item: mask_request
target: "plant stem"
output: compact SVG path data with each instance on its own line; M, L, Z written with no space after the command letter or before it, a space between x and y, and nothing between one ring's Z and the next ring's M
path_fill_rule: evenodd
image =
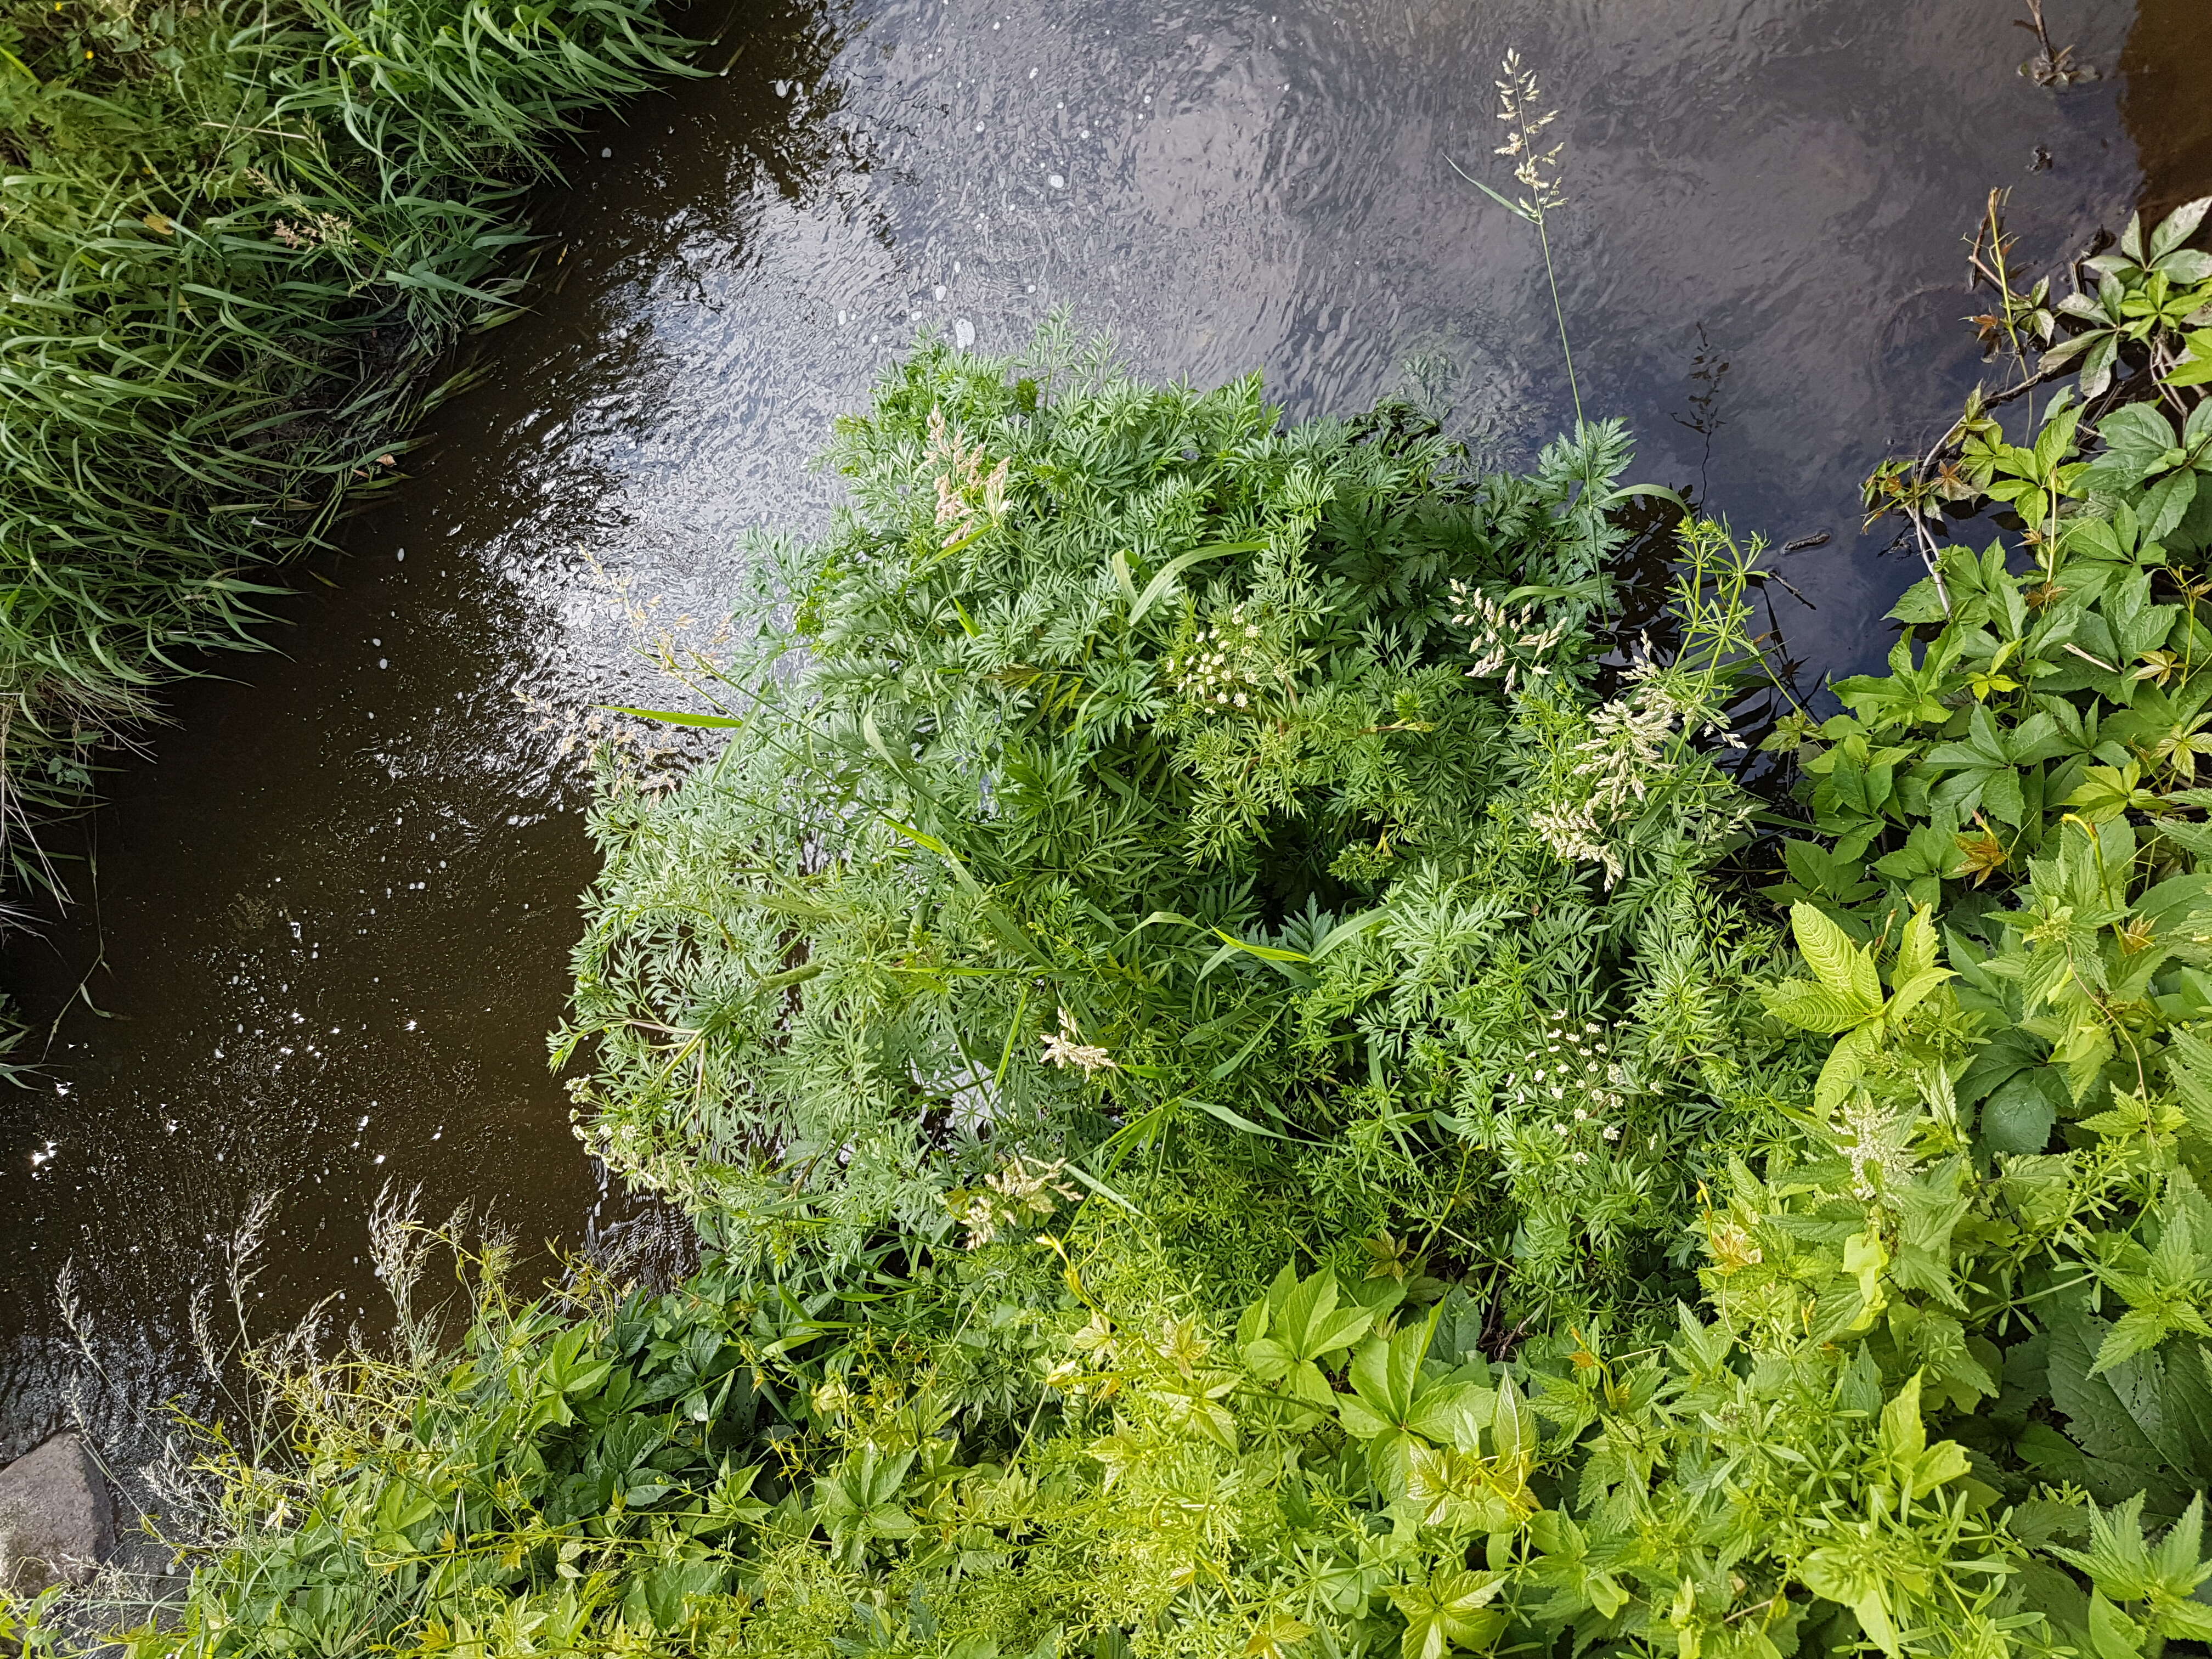
M1567 331L1565 327L1545 218L1540 212L1534 216L1546 264L1547 278L1554 307L1555 318L1561 342L1578 431L1583 422L1583 412Z

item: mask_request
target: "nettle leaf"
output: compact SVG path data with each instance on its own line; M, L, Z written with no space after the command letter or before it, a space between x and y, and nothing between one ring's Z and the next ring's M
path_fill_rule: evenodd
M2140 1492L2109 1510L2100 1510L2092 1517L2090 1544L2087 1551L2057 1547L2052 1553L2089 1576L2094 1587L2089 1610L2091 1636L2101 1658L2116 1648L2133 1654L2145 1638L2212 1638L2212 1606L2197 1598L2201 1586L2212 1578L2212 1559L2202 1559L2204 1496L2200 1491L2156 1546L2152 1546L2142 1522L2146 1496ZM2140 1610L2132 1617L2121 1612L2115 1603Z
M2012 1154L2040 1152L2048 1141L2060 1111L2070 1100L2063 1074L2039 1065L2019 1071L1996 1090L1982 1109L1979 1127L1982 1142L1992 1152Z
M1453 1649L1486 1646L1506 1627L1504 1614L1490 1608L1508 1582L1505 1572L1453 1568L1438 1571L1425 1581L1390 1589L1389 1597L1407 1621L1401 1644L1402 1659L1440 1659Z
M2090 1312L2079 1292L2053 1300L2046 1312L2047 1376L2053 1403L2064 1416L2067 1433L2088 1456L2062 1478L2079 1479L2100 1501L2118 1501L2144 1489L2178 1506L2188 1492L2212 1483L2212 1347L2178 1340L2119 1362L2100 1374L2093 1367L2112 1323Z
M2198 1235L2212 1230L2200 1217L2207 1206L2186 1172L2177 1172L2169 1182L2166 1200L2158 1213L2162 1230L2156 1247L2145 1253L2137 1247L2108 1254L2098 1268L2099 1275L2126 1303L2128 1310L2113 1326L2100 1347L2090 1374L2096 1376L2179 1334L2212 1338L2212 1256L2200 1245Z
M2184 1029L2173 1032L2167 1058L2168 1072L2175 1089L2177 1101L2188 1122L2190 1131L2198 1141L2212 1145L2212 1044L2197 1029Z

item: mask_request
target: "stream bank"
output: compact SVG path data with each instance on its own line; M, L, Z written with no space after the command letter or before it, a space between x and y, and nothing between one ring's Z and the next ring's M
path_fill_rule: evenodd
M1817 611L1786 619L1800 653L1844 673L1887 649L1877 619L1918 567L1856 529L1856 481L1881 456L1947 421L1977 373L1961 240L1991 185L2013 185L2012 221L2030 264L2075 250L2129 198L2189 191L2183 172L2143 180L2137 143L2185 167L2193 106L2174 67L2208 62L2200 27L2173 6L2100 14L2074 37L2108 78L2054 95L2014 72L2027 48L2002 9L1676 3L1562 19L1532 3L1469 20L1450 5L1217 9L904 3L764 8L727 39L728 75L641 101L548 211L560 272L535 312L481 343L477 386L442 409L411 477L283 611L283 655L231 661L184 691L87 829L75 911L8 944L8 985L53 1041L46 1082L1 1106L0 1457L27 1449L79 1410L109 1428L167 1397L198 1398L187 1316L191 1290L260 1189L280 1192L256 1300L274 1324L328 1295L372 1298L362 1220L382 1185L422 1186L428 1214L483 1200L531 1243L623 1215L577 1146L542 1045L562 1005L577 896L595 871L560 729L571 711L659 696L604 570L666 617L715 616L738 533L823 513L832 489L803 461L918 325L1006 347L1055 305L1113 328L1140 368L1210 383L1260 365L1294 412L1343 411L1409 391L1508 457L1562 424L1550 309L1532 239L1453 173L1448 157L1492 179L1490 77L1508 46L1540 70L1569 147L1561 281L1589 406L1629 416L1644 447L1635 475L1676 484L1778 540L1829 534L1787 568ZM89 1388L52 1290L72 1260L77 1309L107 1383Z

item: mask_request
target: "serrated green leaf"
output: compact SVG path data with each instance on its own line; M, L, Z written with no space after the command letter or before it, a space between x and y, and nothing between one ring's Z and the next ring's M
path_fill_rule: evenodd
M1879 976L1870 953L1854 945L1841 927L1818 908L1802 901L1791 906L1792 929L1800 951L1822 985L1862 1005L1878 1006L1882 1000Z

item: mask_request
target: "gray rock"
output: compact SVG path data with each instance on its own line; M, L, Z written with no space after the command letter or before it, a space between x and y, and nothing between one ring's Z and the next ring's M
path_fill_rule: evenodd
M0 1584L22 1595L33 1595L57 1583L85 1583L114 1547L113 1512L106 1481L76 1434L64 1431L0 1470Z

